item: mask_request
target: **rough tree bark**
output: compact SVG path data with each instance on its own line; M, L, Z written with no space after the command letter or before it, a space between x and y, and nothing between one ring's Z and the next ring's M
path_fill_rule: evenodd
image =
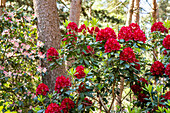
M134 19L134 23L140 24L139 23L139 6L140 0L135 0L134 12L133 15Z
M134 0L130 0L129 5L128 15L127 18L126 25L128 25L132 22L132 18L134 5Z
M3 7L5 7L6 1L7 0L0 0L0 17L3 13Z
M152 14L153 19L153 23L155 23L157 20L157 5L156 0L153 0L152 3L153 7L152 5L153 9ZM156 45L155 48L153 50L153 57L154 61L156 61L158 56L156 49L157 47ZM154 41L153 42L154 44Z
M78 25L79 25L79 21L80 17L81 6L82 0L71 0L71 1L70 5L71 3L70 7L70 11L69 20L74 22Z
M0 16L3 14L2 7L0 7Z
M60 46L61 39L59 25L59 20L56 3L56 0L33 0L35 12L35 14L38 20L37 27L38 35L38 39L46 43L45 44L46 49L50 49L48 48L53 47L59 50ZM42 61L42 66L45 66L47 69L48 74L44 76L43 77L43 82L52 90L54 89L56 77L60 75L65 75L65 70L64 66L60 66L51 71L48 63L44 61L43 63Z
M153 10L152 15L153 19L153 23L155 23L157 19L157 5L156 0L153 0L152 2L153 6Z

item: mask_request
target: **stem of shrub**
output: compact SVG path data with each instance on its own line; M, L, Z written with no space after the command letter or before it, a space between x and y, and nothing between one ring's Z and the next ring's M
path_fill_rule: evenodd
M115 76L112 89L112 97L113 97L110 108L109 107L109 112L110 112L114 102L115 97L114 86L115 88L116 78Z

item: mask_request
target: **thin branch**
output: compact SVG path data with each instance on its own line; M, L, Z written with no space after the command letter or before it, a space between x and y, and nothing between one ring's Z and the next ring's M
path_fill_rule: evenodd
M109 113L107 108L104 104L100 95L99 96L99 100L104 109L105 109L106 113Z
M122 103L124 99L130 94L131 90L125 95L127 96L123 96L125 97L121 100Z
M115 86L116 80L116 76L114 79L112 91L112 97L113 97L110 108L109 107L109 112L110 112L114 102L115 96L114 88Z
M146 0L146 1L151 8L152 8L151 4L147 1L149 0Z

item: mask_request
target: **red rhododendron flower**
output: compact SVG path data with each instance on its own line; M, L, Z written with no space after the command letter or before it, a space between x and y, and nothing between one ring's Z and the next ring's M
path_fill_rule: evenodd
M152 73L152 75L160 75L160 76L164 74L165 67L164 66L161 62L157 61L155 61L154 64L153 63L150 70Z
M163 46L167 49L170 49L170 35L168 35L164 38L163 42Z
M132 32L136 31L136 30L140 29L140 26L136 23L131 23L129 26Z
M64 112L65 113L69 113L69 110L73 108L74 108L75 104L74 103L71 99L67 98L63 99L63 101L61 103L61 107Z
M66 35L70 35L68 37L63 39L62 41L65 41L69 38L74 37L74 38L77 42L77 37L75 37L75 33L73 32L67 32ZM72 43L74 42L76 41L72 41ZM67 45L67 42L66 43Z
M135 54L133 51L133 49L129 47L125 48L120 54L120 60L127 61L127 62L132 63L136 61Z
M143 41L141 42L145 43L146 39L145 35L143 31L139 29L136 29L133 34L133 37L135 41Z
M113 38L109 38L106 42L104 46L105 50L105 53L115 51L120 49L121 47L121 46L117 40Z
M102 29L99 31L98 32L96 36L96 41L101 41L106 40L110 38L112 38L116 39L117 37L113 29L109 27L104 28L106 29Z
M164 97L165 99L170 100L170 91L166 92L166 93Z
M118 34L118 39L124 39L126 41L133 40L133 34L130 27L126 26L127 27L123 26L120 30Z
M139 62L136 58L135 62L135 69L140 70L140 64L136 63L137 62Z
M61 109L58 104L54 103L51 103L51 105L50 103L45 111L45 113L61 113Z
M165 49L163 53L164 55L164 56L168 54L166 50Z
M93 28L92 26L91 31L88 27L88 31L92 36L95 32L96 33L101 30L97 27L96 26L94 30L94 26Z
M75 76L79 79L84 78L86 74L85 74L84 70L85 68L81 65L82 66L77 66L76 71L77 72L73 75Z
M77 33L78 29L77 24L74 22L70 22L66 28L70 30L76 31Z
M170 78L170 65L169 63L166 67L165 72L165 74L169 76Z
M48 86L43 83L40 83L37 88L36 91L36 95L40 95L38 94L43 95L45 96L48 91L49 93L49 89Z
M135 95L136 94L139 92L139 93L144 90L138 85L132 85L131 88Z
M79 86L78 92L81 93L82 92L86 92L90 90L86 88L84 83L82 82Z
M92 101L87 98L84 98L83 103L83 105L87 106L91 106L92 105Z
M69 78L66 78L66 77L62 75L63 76L58 76L56 79L55 87L55 91L57 91L57 93L60 93L60 90L63 89L69 89L67 88L71 87L71 83Z
M139 93L138 98L140 102L146 102L148 101L143 98L148 98L148 96L145 96L147 95L143 93Z
M94 54L94 52L93 47L92 49L90 45L86 47L88 48L85 50L87 54L90 53ZM86 55L84 54L86 53L82 52L83 55Z
M168 33L168 30L164 27L162 22L156 22L152 25L151 30L151 32L156 31L161 31L163 34L164 32Z
M87 29L85 25L86 24L82 24L78 30L78 32L82 32L82 31Z
M148 81L145 79L141 77L138 82L139 84L141 82L145 84L148 84Z
M46 54L47 58L47 61L52 61L52 58L49 57L55 57L55 59L56 59L60 58L58 57L59 55L56 49L52 47L48 49Z

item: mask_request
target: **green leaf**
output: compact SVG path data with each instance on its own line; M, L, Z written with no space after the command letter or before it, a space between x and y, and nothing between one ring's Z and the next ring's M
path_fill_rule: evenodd
M125 67L128 68L131 66L129 64L125 64Z
M78 106L78 111L82 111L83 109L82 110L83 106L82 104Z

